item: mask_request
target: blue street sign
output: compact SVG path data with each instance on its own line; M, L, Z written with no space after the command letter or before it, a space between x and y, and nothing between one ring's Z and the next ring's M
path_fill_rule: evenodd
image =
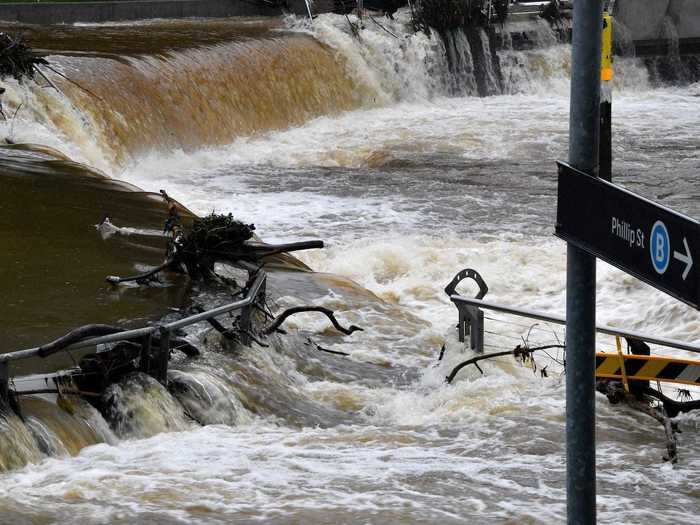
M668 266L670 259L670 244L668 231L663 222L659 220L654 223L651 232L649 244L652 264L657 273L664 274Z
M700 276L696 270L695 260L700 259L700 222L690 218L611 183L579 171L564 163L559 163L559 177L557 219L555 235L690 305L700 309Z

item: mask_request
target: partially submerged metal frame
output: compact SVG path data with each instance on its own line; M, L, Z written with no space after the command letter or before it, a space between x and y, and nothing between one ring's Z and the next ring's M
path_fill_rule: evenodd
M483 353L484 345L484 312L474 306L455 304L459 311L458 330L458 337L460 342L464 342L467 335L470 335L470 345L471 349L479 353ZM444 289L445 293L452 299L454 297L463 297L456 292L457 285L465 279L471 279L479 286L479 291L474 299L481 300L488 292L488 287L478 271L468 268L460 271Z
M517 316L548 322L560 325L566 325L566 317L529 309L507 306L475 298L468 298L454 293L450 298L459 311L460 325L459 333L460 341L464 342L464 334L479 332L483 344L484 316L483 309L495 311ZM687 342L614 327L606 325L595 325L596 331L603 334L641 340L650 343L695 353L700 353L700 345L693 344ZM483 348L474 348L474 337L472 337L472 349L482 353ZM463 324L467 328L462 328Z
M227 313L240 310L239 326L241 343L247 345L251 343L252 311L260 295L265 293L266 277L265 271L259 270L245 297L237 301L175 321L82 340L65 347L64 351L94 346L96 354L108 352L113 349L108 344L117 342L138 340L141 344L141 354L139 358L139 369L165 384L167 380L167 375L171 338L173 331L202 322ZM41 356L41 346L0 355L0 404L9 402L9 382L12 377L9 368L11 362ZM159 343L156 349L152 343L153 337L157 332L159 336Z

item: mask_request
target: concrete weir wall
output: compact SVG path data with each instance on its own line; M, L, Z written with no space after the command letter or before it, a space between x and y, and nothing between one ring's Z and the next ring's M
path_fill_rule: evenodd
M630 30L633 40L653 40L661 37L665 18L669 17L676 27L680 39L700 38L700 0L617 0L615 6L615 18L620 21Z
M679 34L679 38L700 38L700 1L696 0L671 0L669 8L668 14L674 22L677 28Z
M51 2L0 4L0 20L32 24L60 24L80 22L102 22L160 18L178 18L197 17L208 18L238 16L273 16L282 14L284 9L253 0L122 0L124 1L80 2ZM285 11L301 15L306 14L306 6L304 0L287 0ZM333 0L315 0L313 14L330 10Z

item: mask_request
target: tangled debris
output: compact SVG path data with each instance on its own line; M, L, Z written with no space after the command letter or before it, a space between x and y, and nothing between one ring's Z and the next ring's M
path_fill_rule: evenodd
M570 12L564 10L564 7L571 9L571 5L567 2L563 6L561 0L551 0L548 4L540 6L539 11L539 16L550 23L554 27L561 27L565 20L570 19Z
M173 222L165 225L173 234L172 240L169 244L169 257L173 266L180 264L184 266L189 276L194 279L213 277L215 261L222 259L233 261L252 257L251 251L244 243L253 237L255 226L251 224L246 224L233 218L232 214L224 215L212 214L203 218L194 220L192 227L189 231L184 231L171 214L169 220Z
M268 348L272 334L286 334L280 327L290 316L304 312L318 312L326 316L340 333L348 335L363 329L354 325L344 326L336 319L334 311L318 306L300 306L287 309L275 317L267 306L266 291L267 274L260 259L268 255L298 249L324 246L321 241L275 245L266 244L253 239L254 226L237 221L230 215L212 214L203 218L197 218L185 229L177 212L177 203L162 192L169 209L165 230L167 239L166 262L147 274L125 279L114 277L107 279L113 283L131 280L146 282L158 272L167 269L180 271L200 280L219 278L214 272L215 261L224 260L247 272L247 281L233 290L233 302L205 310L200 304L181 311L185 317L131 330L109 325L93 324L82 326L51 342L36 348L10 353L10 360L37 356L43 358L65 351L73 361L73 368L60 370L47 387L36 390L13 390L10 385L10 376L0 377L0 414L6 404L19 415L22 409L15 401L17 396L41 393L68 394L81 396L104 414L110 407L109 387L140 373L149 382L157 381L167 388L169 363L175 351L182 352L188 358L195 358L202 353L195 343L189 342L183 328L207 321L223 338L242 346L250 346L253 342ZM318 351L345 357L347 353L324 348L307 338L307 345L311 345ZM92 352L84 353L77 361L71 353L72 348L94 348ZM143 235L152 235L158 232L144 232Z
M48 62L42 57L33 52L29 46L25 37L21 34L11 35L0 31L0 79L11 77L21 82L25 78L33 79L35 72L38 72L37 65L48 65Z
M161 193L168 204L169 210L163 231L168 237L165 261L159 266L147 272L129 277L109 276L105 279L112 284L117 284L134 281L140 284L146 284L162 271L170 271L187 274L192 280L217 281L226 281L215 273L214 269L216 262L227 262L248 268L250 264L261 265L264 258L282 253L324 247L323 241L317 240L279 244L271 244L260 242L254 239L255 224L246 224L236 219L230 214L219 214L213 213L203 218L195 218L190 228L184 226L177 210L176 202L161 189Z
M147 284L163 271L171 271L187 274L191 279L206 282L213 281L236 285L239 294L246 295L253 289L255 282L263 273L264 257L292 251L323 247L323 242L318 240L272 245L254 239L255 226L238 221L230 214L211 214L202 218L194 218L190 225L185 226L178 212L178 203L162 190L161 194L168 207L168 213L163 232L167 239L166 255L163 263L150 271L130 277L107 276L107 281L114 285L135 280L138 284ZM287 309L275 317L266 305L264 286L253 302L252 308L263 315L263 319L258 319L257 328L253 325L250 313L242 314L235 319L229 328L213 317L203 319L226 340L234 340L246 345L252 341L263 347L269 346L264 340L273 333L285 333L280 327L290 316L304 312L318 312L324 314L341 334L349 335L363 329L352 324L347 328L340 324L332 310L318 306L300 306ZM215 273L216 262L224 262L248 271L248 282L241 286L229 279ZM204 312L202 305L194 305L190 310L199 314ZM80 330L65 341L74 342ZM109 221L109 217L105 216L102 225ZM343 355L345 353L329 351Z
M678 460L678 443L676 434L681 433L678 424L671 419L679 414L700 409L700 400L693 400L687 390L679 390L679 400L672 399L664 395L661 390L650 387L648 381L638 380L629 380L629 385L625 385L621 380L599 378L596 382L596 390L604 394L612 404L624 404L632 409L647 415L655 419L663 426L666 437L666 446L667 452L663 459L675 464ZM534 352L555 348L566 349L565 345L557 344L534 347L529 347L526 340L522 345L518 345L512 350L477 355L455 366L446 378L446 383L451 384L462 369L470 365L475 366L481 374L485 374L478 363L484 360L511 355L524 364L528 364L536 373L537 367L533 357ZM631 340L629 345L639 350L639 346L646 346L643 342ZM542 377L548 377L546 366L539 370ZM444 344L439 355L438 362L442 361L445 350ZM565 359L561 364L566 367Z
M65 75L51 66L45 58L32 50L25 36L21 34L11 35L0 31L0 80L11 77L22 83L25 79L34 80L36 73L47 83L46 87L50 87L61 93L60 89L42 70L39 65L95 98L104 102L104 100L93 92L69 78Z

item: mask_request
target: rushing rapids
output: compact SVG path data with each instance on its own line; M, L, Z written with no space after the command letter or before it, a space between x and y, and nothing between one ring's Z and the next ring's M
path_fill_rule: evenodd
M441 290L459 268L470 266L484 274L494 299L560 313L564 304L565 247L551 238L555 200L554 160L566 157L569 49L543 22L528 25L540 42L530 50L498 49L498 67L475 68L472 38L459 30L445 38L407 31L402 11L395 21L366 22L358 40L343 17L323 14L314 21L170 22L60 28L52 37L33 27L29 33L51 62L77 84L55 79L61 91L8 81L4 107L15 115L0 131L19 145L2 151L3 213L11 209L11 224L22 224L22 238L8 238L0 282L9 290L2 317L9 326L3 351L44 342L93 317L146 321L187 304L183 282L170 276L154 286L111 288L102 281L110 273L130 274L157 265L163 248L152 234L162 228L163 206L125 183L155 193L162 187L197 213L228 212L256 225L265 240L328 239L329 248L299 256L313 271L271 270L268 288L276 308L315 303L335 310L344 322L362 325L366 331L343 339L321 318L305 313L262 346L240 347L199 326L185 334L205 350L197 360L178 356L171 364L168 389L142 374L128 376L105 392L109 408L101 413L78 396L22 396L20 417L0 417L1 514L8 523L73 521L129 523L368 522L380 523L559 522L564 517L563 382L557 354L538 362L551 372L545 379L509 359L484 364L485 377L465 370L451 386L443 380L467 353L455 339L456 312ZM698 86L658 86L641 60L628 57L616 61L615 174L622 184L697 216ZM661 463L662 435L645 417L610 406L601 396L598 403L600 512L602 519L630 522L690 523L699 500L697 413L681 415L681 462L675 467ZM603 264L598 279L600 320L697 342L698 314ZM509 350L524 337L543 342L564 338L560 330L496 316L487 320L487 346ZM190 295L209 307L230 298L225 289L196 288ZM107 211L123 230L102 240L92 228ZM25 240L48 235L53 239L35 261ZM31 310L23 300L45 301L42 313ZM14 285L19 258L28 277ZM350 354L350 358L321 352L316 345ZM478 98L480 82L495 96ZM614 341L601 337L601 349L612 349ZM36 379L20 378L30 390ZM444 343L445 359L435 362Z

